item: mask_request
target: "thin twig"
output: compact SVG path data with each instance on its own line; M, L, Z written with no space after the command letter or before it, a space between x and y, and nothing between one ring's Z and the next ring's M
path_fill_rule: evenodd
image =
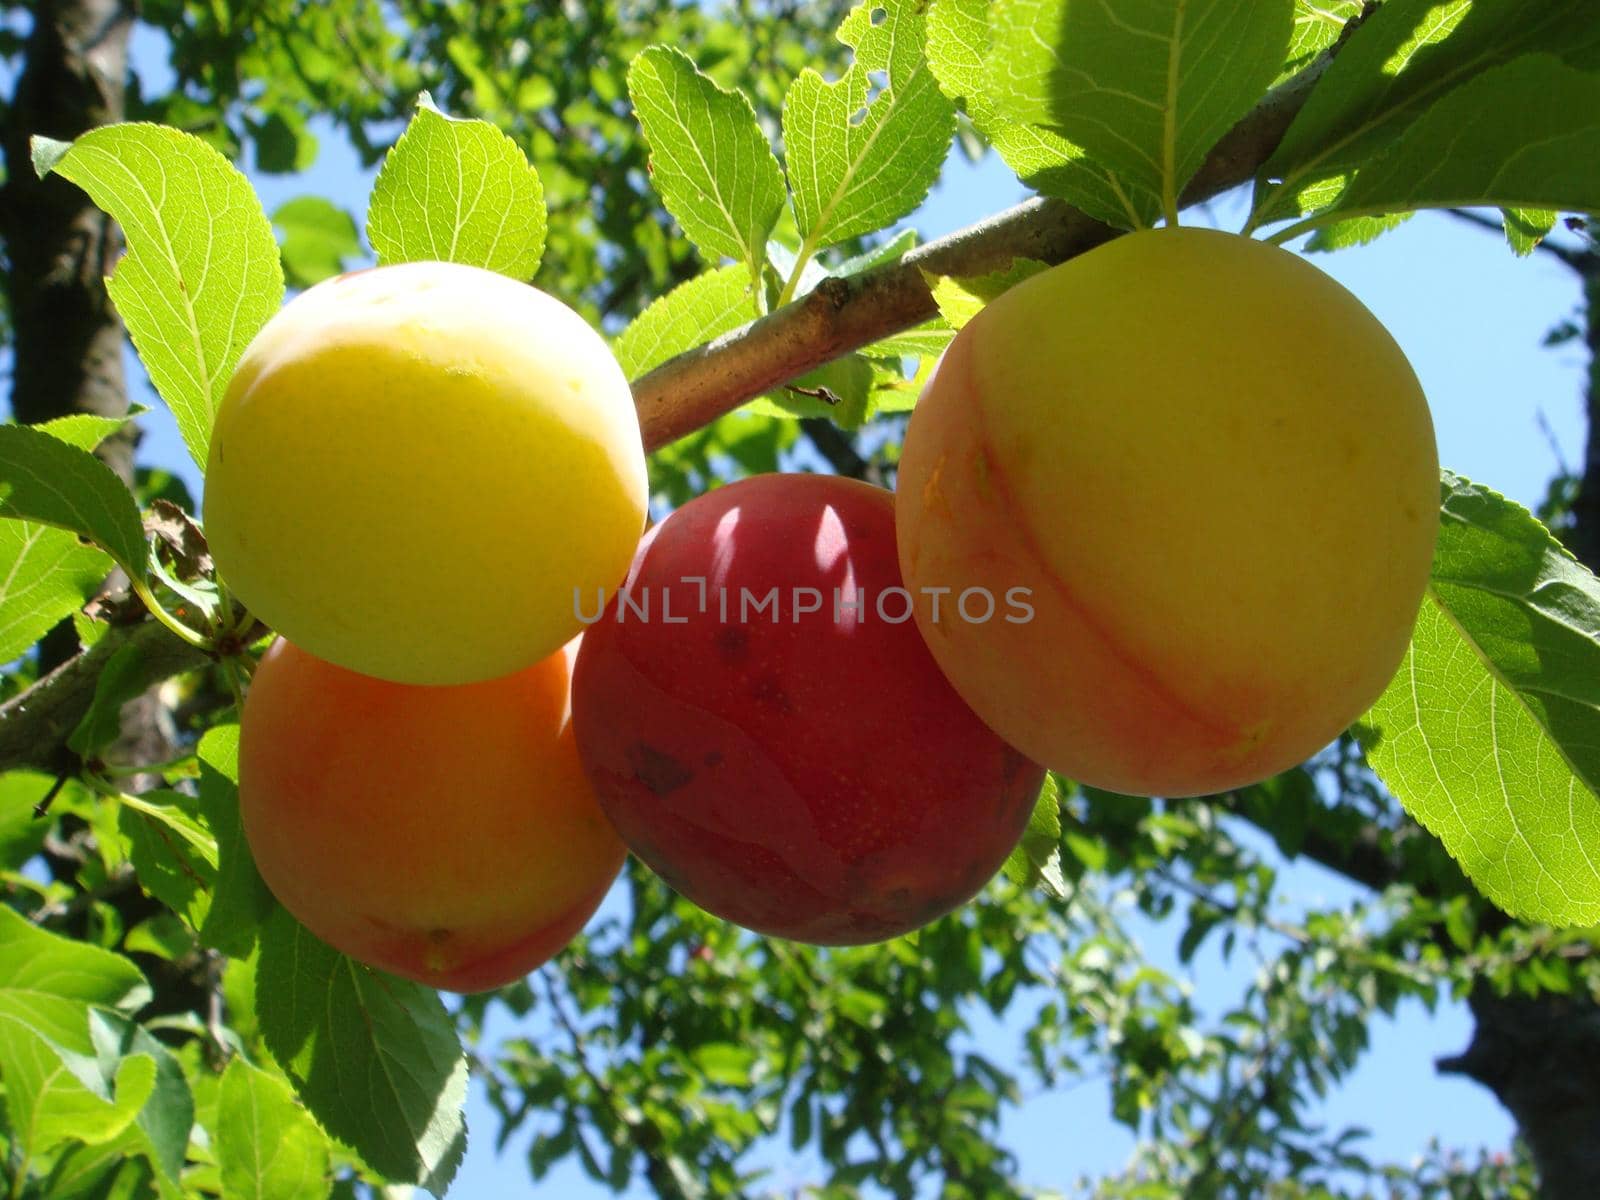
M46 817L53 803L70 777L70 772L63 771L57 774L52 784L44 796L34 805L33 815L37 820Z
M561 1002L546 968L541 974L548 1000L558 1023L570 1039L578 1066L616 1122L630 1133L633 1145L646 1159L647 1167L646 1174L658 1195L666 1200L688 1200L668 1161L658 1155L667 1142L661 1131L648 1117L632 1119L625 1115L612 1090L589 1063L583 1036Z

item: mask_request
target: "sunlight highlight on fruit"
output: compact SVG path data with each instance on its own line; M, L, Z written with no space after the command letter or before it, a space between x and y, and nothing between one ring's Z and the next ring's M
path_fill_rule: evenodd
M919 928L974 896L993 875L1022 834L1042 782L1042 771L988 730L944 681L916 630L896 565L892 497L884 490L839 477L768 474L719 488L678 510L642 542L623 594L584 635L574 682L574 717L580 751L601 803L632 850L680 893L717 915L759 931L806 942L842 944L878 941Z
M915 410L906 438L896 497L901 568L919 596L917 618L935 658L972 708L1023 752L1081 782L1124 793L1190 795L1242 786L1298 764L1331 741L1369 707L1398 668L1420 606L1437 533L1440 480L1431 419L1418 381L1394 339L1350 293L1300 257L1258 241L1203 229L1162 229L1125 236L1010 289L971 321L950 345ZM934 621L924 588L1003 590L1028 587L1036 615L1026 623Z
M612 587L625 571L645 518L646 486L642 443L628 383L603 340L571 309L536 289L486 270L446 263L408 263L344 275L303 292L268 323L243 355L216 417L205 494L206 529L220 573L253 614L312 653L362 673L406 683L465 683L510 673L552 653L577 632L572 587Z

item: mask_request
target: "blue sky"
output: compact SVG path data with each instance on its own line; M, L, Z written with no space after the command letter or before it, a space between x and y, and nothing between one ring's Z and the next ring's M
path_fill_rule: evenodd
M1374 310L1410 357L1431 400L1443 464L1529 505L1537 504L1560 460L1581 464L1584 431L1582 359L1575 349L1545 350L1539 343L1548 329L1575 310L1580 294L1573 275L1546 255L1517 260L1497 238L1440 215L1427 214L1365 248L1315 259ZM1511 1137L1512 1123L1487 1091L1470 1082L1435 1075L1432 1060L1465 1047L1472 1028L1463 1006L1445 1003L1432 1016L1414 1002L1372 1028L1372 1047L1356 1075L1330 1096L1317 1117L1331 1124L1358 1123L1374 1130L1367 1154L1403 1163L1419 1153L1431 1136L1457 1146L1503 1148ZM1018 1154L1022 1183L1066 1189L1075 1178L1120 1167L1132 1143L1128 1133L1111 1121L1106 1082L1094 1078L1029 1098L1005 1117L1001 1138ZM1022 199L1026 192L993 156L975 167L953 154L946 178L911 221L926 238L947 232ZM524 1137L514 1140L503 1162L493 1156L494 1119L475 1086L468 1113L475 1137L452 1196L528 1195ZM359 215L372 181L338 139L329 135L317 164L305 178L255 178L267 209L306 192L330 196ZM1180 968L1174 950L1178 929L1138 925L1154 963L1192 981L1200 1005L1214 1010L1236 998L1248 980L1249 958L1242 955L1231 968L1209 953ZM1282 891L1301 905L1347 904L1360 893L1320 867L1298 864L1284 872ZM169 417L147 393L144 402L154 405L140 457L198 482ZM608 1195L571 1164L555 1172L531 1194L577 1200ZM999 1062L1019 1063L1020 1029L991 1022L973 1027L977 1044ZM761 1160L775 1170L770 1186L819 1181L812 1162L789 1157L786 1146ZM1243 222L1243 204L1231 199L1192 219L1236 228ZM161 49L154 35L142 34L135 53L159 85ZM493 1037L512 1032L504 1022L494 1023ZM517 1033L540 1037L539 1023Z

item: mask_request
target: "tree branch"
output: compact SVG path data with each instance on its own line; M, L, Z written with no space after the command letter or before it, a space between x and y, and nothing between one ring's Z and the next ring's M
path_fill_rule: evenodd
M634 394L647 451L653 451L700 428L756 396L865 345L928 320L938 313L926 276L968 277L1001 271L1019 256L1058 264L1117 236L1117 231L1058 199L1033 199L967 228L913 249L899 261L849 278L826 277L812 292L750 324L669 360L634 382ZM1220 142L1182 196L1185 206L1203 202L1252 179L1274 150L1330 59L1324 58L1271 93Z
M562 1004L548 972L540 972L546 994L554 1015L572 1043L574 1057L581 1071L595 1090L598 1098L619 1126L628 1132L633 1147L645 1158L647 1177L661 1200L688 1200L666 1151L667 1141L660 1128L646 1114L632 1119L624 1110L613 1091L595 1070L588 1059L585 1038Z
M91 706L100 672L113 654L127 645L135 648L136 687L139 691L170 677L199 667L209 661L203 652L183 642L154 620L146 619L130 626L113 626L93 646L60 665L21 694L0 705L0 772L29 765L53 772L77 768L67 760L66 739Z
M898 262L846 279L828 277L813 292L753 323L666 362L635 381L633 388L646 450L653 451L700 428L743 403L844 354L929 319L937 312L925 275L973 276L1001 270L1019 256L1057 264L1113 238L1118 232L1057 199L1033 199L956 233L919 246ZM148 619L135 627L109 630L95 647L73 659L0 708L0 772L27 765L59 770L66 737L89 706L100 669L114 651L130 641L140 646L140 676L147 684L201 666L205 658ZM1251 179L1272 153L1332 57L1331 50L1304 71L1267 95L1215 148L1182 197L1184 205L1198 204Z

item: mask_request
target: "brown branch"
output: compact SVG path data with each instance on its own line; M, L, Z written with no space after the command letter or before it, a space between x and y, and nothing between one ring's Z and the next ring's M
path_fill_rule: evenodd
M1033 199L960 231L915 248L897 262L848 278L827 277L812 292L767 316L657 366L633 384L647 451L655 450L698 429L753 398L856 349L926 321L938 313L926 276L970 277L1003 270L1021 256L1055 265L1113 238L1118 232L1060 200ZM1183 195L1184 205L1198 204L1251 180L1276 147L1330 59L1325 57L1268 96L1218 144Z
M92 704L99 675L112 654L129 644L137 649L137 690L206 664L205 653L185 643L157 622L147 619L132 626L113 626L92 647L68 660L27 689L0 706L0 772L29 765L53 772L77 769L68 759L65 741Z
M1118 232L1057 199L1035 199L915 249L898 262L846 279L827 277L814 291L764 318L666 362L635 381L633 388L646 448L653 451L700 428L743 403L859 347L926 321L937 312L926 276L975 276L1003 269L1019 256L1056 264L1115 237ZM60 770L66 737L89 706L100 669L113 651L132 640L140 646L140 675L147 684L198 667L206 660L150 620L126 630L113 628L97 644L0 707L0 771L28 765ZM1197 204L1250 180L1272 153L1332 57L1327 52L1315 64L1272 92L1219 143L1183 194L1184 205Z

